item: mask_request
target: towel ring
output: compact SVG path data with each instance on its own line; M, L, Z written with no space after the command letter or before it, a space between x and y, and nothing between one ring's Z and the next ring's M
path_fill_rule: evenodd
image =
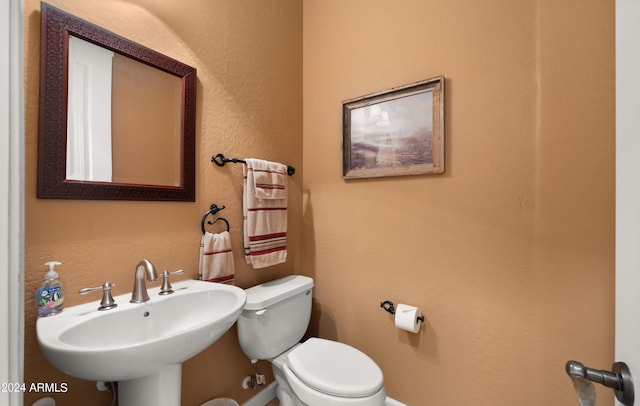
M211 205L209 210L203 215L201 222L201 226L202 234L204 235L206 231L205 229L205 225L206 219L209 215L213 215L225 208L225 206L219 207L218 207L215 203ZM212 221L208 221L207 224L211 225L215 224L218 220L221 220L225 223L227 227L227 231L230 231L230 224L225 218L219 217Z
M219 221L220 220L222 221L226 224L227 230L225 231L229 232L230 230L230 225L228 221L225 218L219 217L212 221L208 221L207 224L212 225ZM205 233L204 228L204 224L203 227L203 234Z

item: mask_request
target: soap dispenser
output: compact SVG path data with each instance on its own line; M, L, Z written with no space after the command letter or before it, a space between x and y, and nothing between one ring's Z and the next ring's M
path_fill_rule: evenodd
M49 267L49 271L45 275L43 283L36 293L35 299L39 318L55 315L62 312L64 300L64 290L58 274L55 270L55 266L62 264L56 261L52 261L44 264L44 265Z

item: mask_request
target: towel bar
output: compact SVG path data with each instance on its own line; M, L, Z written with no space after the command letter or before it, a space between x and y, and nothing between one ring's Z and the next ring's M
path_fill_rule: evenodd
M217 165L222 167L223 166L227 163L246 163L245 161L237 158L227 158L221 153L218 154L214 156L212 156L211 161ZM288 176L292 176L295 172L295 168L291 166L287 165L287 172Z

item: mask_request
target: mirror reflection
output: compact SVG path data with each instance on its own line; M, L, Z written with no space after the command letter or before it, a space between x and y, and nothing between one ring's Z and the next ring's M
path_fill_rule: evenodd
M180 113L181 81L177 77L71 35L69 39L66 179L71 180L178 186L180 181ZM153 155L140 153L153 144Z

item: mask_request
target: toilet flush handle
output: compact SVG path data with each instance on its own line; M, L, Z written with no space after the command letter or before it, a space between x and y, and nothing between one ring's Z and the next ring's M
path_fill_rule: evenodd
M266 307L265 309L262 309L255 312L255 313L257 316L261 316L265 314L267 311Z

